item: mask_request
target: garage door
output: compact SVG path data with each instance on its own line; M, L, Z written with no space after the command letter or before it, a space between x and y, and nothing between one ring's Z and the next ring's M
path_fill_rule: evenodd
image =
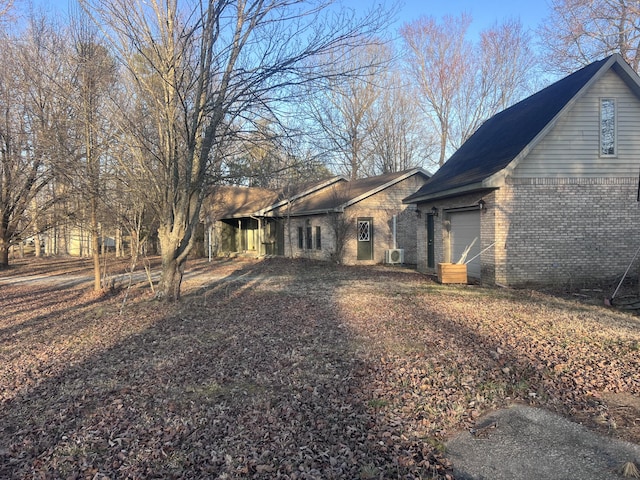
M451 261L454 263L458 262L466 248L470 245L472 245L466 257L466 261L477 255L481 251L480 232L480 213L478 209L472 211L467 211L451 213L450 216L451 227L450 234L450 241ZM480 278L481 266L480 257L467 264L467 272L470 277Z

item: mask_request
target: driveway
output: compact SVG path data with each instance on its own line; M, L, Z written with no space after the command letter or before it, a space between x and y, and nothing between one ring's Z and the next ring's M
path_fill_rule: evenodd
M565 480L608 480L625 477L621 474L622 468L628 461L640 466L640 446L601 436L576 423L542 409L523 406L514 407L498 411L480 420L473 432L465 432L454 437L447 445L447 456L453 462L455 478L461 480L540 480L544 479Z

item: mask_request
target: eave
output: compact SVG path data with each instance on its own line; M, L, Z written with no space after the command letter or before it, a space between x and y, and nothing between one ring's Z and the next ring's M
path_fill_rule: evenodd
M483 181L474 183L455 188L445 190L412 198L411 196L403 200L403 203L410 204L424 203L425 202L439 200L476 192L489 189L484 185Z

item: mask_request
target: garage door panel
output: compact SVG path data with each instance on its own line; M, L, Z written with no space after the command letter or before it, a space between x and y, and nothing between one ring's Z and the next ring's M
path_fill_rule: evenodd
M450 235L450 241L451 261L455 263L459 261L466 248L470 245L472 245L466 257L467 261L477 255L481 251L480 232L480 214L478 210L450 213L450 219L451 226ZM467 264L467 272L470 277L480 278L480 256Z

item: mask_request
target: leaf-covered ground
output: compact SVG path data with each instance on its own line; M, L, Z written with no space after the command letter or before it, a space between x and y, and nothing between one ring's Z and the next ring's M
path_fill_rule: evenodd
M640 321L634 316L592 304L531 291L517 291L469 286L442 286L412 271L387 267L355 268L303 261L272 259L201 261L192 263L181 304L172 306L155 301L143 281L127 292L120 276L114 293L101 296L88 293L88 285L23 280L26 274L46 273L59 281L64 271L90 274L86 261L48 260L20 262L0 274L0 478L132 478L272 478L305 479L452 478L443 445L454 432L471 428L482 413L519 401L556 411L609 435L640 443ZM125 266L111 261L111 270Z

